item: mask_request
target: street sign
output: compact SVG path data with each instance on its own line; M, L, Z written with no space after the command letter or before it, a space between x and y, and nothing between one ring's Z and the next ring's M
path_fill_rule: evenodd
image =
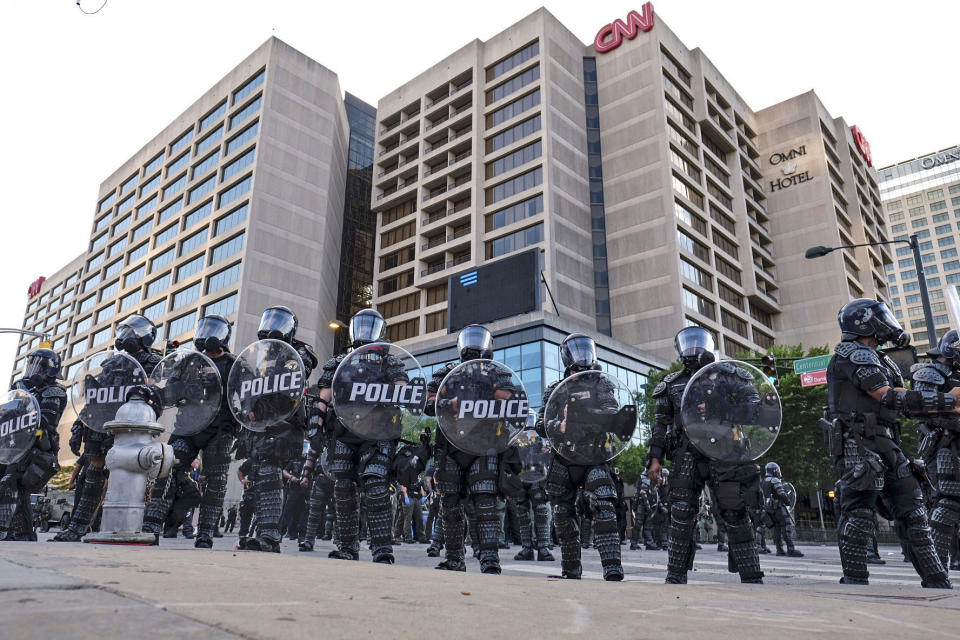
M827 384L827 377L826 370L818 370L820 371L805 372L800 374L801 382L802 387L809 387Z
M795 373L800 374L819 371L825 371L832 356L831 354L826 354L818 356L796 360L793 363Z

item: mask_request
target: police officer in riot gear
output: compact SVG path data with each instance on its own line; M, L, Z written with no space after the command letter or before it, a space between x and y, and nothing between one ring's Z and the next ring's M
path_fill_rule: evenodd
M393 553L392 513L389 484L389 475L397 445L397 441L380 441L368 440L350 432L340 423L331 407L333 378L338 366L348 354L344 353L331 358L325 363L318 383L319 393L317 422L322 427L325 437L331 440L328 451L328 468L335 477L334 488L336 517L335 522L335 539L339 547L330 553L328 557L350 560L359 560L359 516L358 487L364 497L373 562L392 564L395 560ZM386 323L380 313L371 309L364 309L355 314L349 322L349 339L352 350L367 344L385 341ZM406 382L408 378L401 361L391 357L387 361L387 376L391 382Z
M952 414L925 417L920 423L921 443L918 455L924 462L934 486L933 498L934 502L929 514L933 542L943 567L949 567L950 551L956 538L960 521L960 416ZM915 365L912 371L913 389L922 392L947 392L960 386L960 333L956 330L950 330L942 336L937 346L927 352L934 361Z
M729 540L728 569L739 574L743 583L762 583L763 572L761 571L748 509L756 500L760 478L758 465L713 462L694 449L685 432L681 414L681 401L684 391L694 374L703 367L714 362L714 339L708 331L697 325L680 330L675 337L675 347L683 368L664 377L652 394L656 400L655 421L648 447L648 471L652 481L659 483L665 456L672 461L672 473L669 478L670 539L666 583L685 584L695 556L694 532L701 493L708 483L717 502L713 506L713 513L719 527L724 527ZM742 380L744 388L753 381Z
M308 427L308 410L305 403L301 403L289 418L269 427L263 432L252 432L247 435L254 474L253 485L258 535L247 538L242 549L280 553L280 522L283 500L283 488L282 469L289 461L302 455L303 443ZM295 338L298 325L298 318L288 307L274 305L263 312L257 334L259 340L279 340L292 346L298 353L304 365L304 380L308 378L319 362L311 346Z
M468 498L474 509L476 521L476 536L471 532L472 543L479 552L480 567L483 573L501 574L498 543L500 524L497 500L498 496L501 456L477 456L460 450L449 442L442 431L438 429L436 441L436 489L441 501L440 511L443 521L445 560L438 564L437 569L466 572L465 557L465 503ZM427 387L428 392L427 415L434 415L436 407L434 401L443 381L452 370L461 363L477 359L491 359L493 355L493 337L487 328L474 324L462 328L457 339L460 361L447 363L436 371ZM492 381L497 393L513 393L512 381L508 379Z
M302 487L310 487L307 520L303 537L298 542L299 551L304 552L313 551L316 539L320 535L322 539L329 539L332 535L332 526L334 519L334 482L316 466L328 443L323 437L320 428L312 424L308 433L309 447L304 456L303 472L300 481Z
M194 336L194 347L205 354L218 370L222 387L221 405L216 416L208 426L198 433L188 436L174 435L168 443L173 447L178 462L168 479L155 483L150 503L145 510L143 530L159 535L163 532L163 525L178 493L195 490L196 484L185 481L193 462L202 451L203 475L207 481L200 502L199 526L194 545L198 548L212 548L215 531L226 494L231 449L239 427L229 408L227 385L230 370L235 360L228 347L231 335L231 324L221 315L208 315L200 319Z
M843 339L835 348L827 370L828 402L826 426L830 453L840 476L840 519L838 523L838 543L843 569L842 584L868 584L867 558L873 532L878 498L882 495L898 523L898 533L912 551L912 561L924 587L952 588L945 568L936 552L924 508L916 463L908 459L900 447L897 419L901 415L924 417L948 417L960 412L960 387L951 388L947 393L931 390L906 390L897 365L877 349L887 341L904 347L910 340L885 304L872 299L856 299L844 306L837 315Z
M23 377L12 385L12 389L19 389L30 393L36 400L40 410L39 429L32 445L27 453L13 464L0 465L0 540L35 540L30 494L41 490L59 469L57 458L59 447L58 424L67 402L66 390L58 381L63 379L60 356L52 349L40 348L27 355Z
M59 532L52 540L62 542L78 542L87 532L92 519L103 496L104 485L107 475L105 468L105 459L114 439L112 434L98 432L85 426L83 435L84 451L89 457L79 503L75 505L68 528ZM117 326L115 337L115 348L133 357L141 366L146 374L150 375L162 358L160 353L151 348L157 337L157 327L144 316L135 314L127 318ZM110 360L105 360L102 366L105 371L111 368Z
M791 499L782 481L781 470L778 464L774 462L768 462L765 467L765 476L761 483L761 487L764 501L763 508L766 515L765 519L768 525L772 525L774 542L777 550L776 555L780 556L803 557L804 554L795 548L795 528L793 518L789 510L791 506ZM787 548L786 553L783 548L785 542Z
M608 464L584 466L574 464L555 454L547 475L546 490L553 504L555 529L561 550L561 563L562 577L570 579L580 579L582 572L580 530L577 523L577 494L582 490L585 515L593 521L592 542L599 552L605 581L621 581L624 576L622 565L616 506L617 492ZM560 352L565 378L577 373L600 369L597 359L596 346L592 338L582 334L570 334L561 343ZM560 381L556 381L545 389L542 400L544 408ZM542 418L538 423L538 430L544 436L545 430ZM598 401L602 403L608 398L600 397ZM597 389L602 396L605 390ZM610 388L610 400L614 391Z
M631 537L630 550L636 550L640 548L641 540L647 550L660 550L653 536L653 524L659 504L656 488L651 483L648 472L644 470L636 483L636 493L633 506L633 527Z

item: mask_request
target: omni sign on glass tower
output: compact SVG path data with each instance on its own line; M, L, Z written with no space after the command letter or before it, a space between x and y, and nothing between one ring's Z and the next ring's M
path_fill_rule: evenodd
M613 50L620 46L624 38L631 40L635 38L639 32L648 32L654 27L654 10L651 2L647 2L642 6L640 14L636 11L630 11L625 21L617 19L601 28L595 37L594 46L598 53L605 53Z

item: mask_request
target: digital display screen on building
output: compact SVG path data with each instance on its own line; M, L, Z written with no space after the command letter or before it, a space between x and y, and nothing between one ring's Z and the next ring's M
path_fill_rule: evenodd
M533 249L486 264L478 268L450 276L448 283L448 331L453 333L472 323L482 324L536 310L538 306L539 249Z

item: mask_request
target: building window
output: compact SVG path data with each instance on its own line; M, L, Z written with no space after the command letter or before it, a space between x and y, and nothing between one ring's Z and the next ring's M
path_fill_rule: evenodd
M888 211L897 211L901 209L903 205L902 201L897 200L895 201L891 201L887 203L887 207Z
M235 91L233 98L233 104L236 104L252 94L254 90L262 84L264 80L264 75L265 71L262 70L241 87Z
M88 330L92 326L93 320L93 316L88 316L75 324L74 329L74 336L79 335Z
M677 234L678 244L680 248L686 250L705 262L709 264L709 250L706 245L698 241L682 230L678 229Z
M487 96L486 103L489 105L499 100L540 79L540 68L539 65L530 69L487 92Z
M493 112L489 117L489 126L496 126L540 104L541 102L541 91L538 89L533 92Z
M521 148L493 162L488 171L488 177L494 177L512 170L534 160L542 156L542 142L538 140L539 141Z
M164 188L162 194L163 199L166 200L178 193L185 187L187 180L187 174L182 174L178 179Z
M212 201L209 201L204 205L188 214L187 215L184 220L184 229L188 229L207 217L212 211Z
M708 273L687 260L680 258L680 274L692 282L712 291L712 277ZM742 309L742 298L740 304Z
M381 234L381 249L385 248L414 236L416 226L416 222L412 221L387 232Z
M197 283L176 293L173 297L171 308L172 311L194 302L201 296L202 283L198 282Z
M197 178L205 173L215 166L220 161L220 151L218 150L208 156L199 163L193 167L192 174L193 178Z
M172 247L150 261L150 271L153 273L162 268L170 264L173 260L175 256L175 248Z
M447 301L447 284L440 284L426 289L426 302L428 306Z
M140 303L141 296L141 292L139 289L121 298L120 303L120 310L124 311Z
M155 280L148 284L147 289L146 297L149 298L164 292L170 287L170 275L169 273Z
M87 262L87 272L91 272L98 268L104 261L105 257L105 253L101 252L92 258Z
M690 290L682 287L682 300L684 307L692 311L696 312L713 320L716 320L714 303Z
M187 201L189 203L194 203L211 191L216 183L216 176L214 175L189 191Z
M177 337L191 330L195 324L195 318L196 312L192 312L181 316L171 321L168 326L167 337L168 339Z
M204 309L204 315L214 315L229 316L236 311L237 300L238 294L234 293L222 299L207 305Z
M166 299L162 299L146 308L142 311L144 316L152 321L155 321L166 312Z
M377 310L387 319L413 311L420 309L420 291L409 294L393 300L377 305Z
M696 191L674 173L673 175L673 187L676 192L697 206L698 208L703 209L703 198L702 194Z
M171 153L175 153L186 146L192 139L194 132L192 128L191 128L174 141L171 145Z
M389 341L394 342L418 336L419 334L419 319L412 319L407 321L390 325L387 328L387 336Z
M246 203L229 214L219 219L216 223L214 235L219 235L227 231L244 222L247 218L249 204Z
M541 129L542 119L540 115L534 117L511 127L496 135L487 142L487 153L496 151L528 136Z
M149 247L149 243L144 243L136 247L129 253L128 260L128 264L132 264L142 258L148 253Z
M105 233L97 238L93 240L91 250L95 250L105 245L109 237L109 234Z
M98 324L112 317L115 312L114 307L115 306L111 305L98 311L96 317L96 323Z
M747 330L747 323L725 309L721 309L721 324L726 328L734 332L743 337L748 337Z
M672 148L669 149L672 164L690 178L696 182L699 182L701 177L701 172L691 163Z
M215 122L225 114L226 110L226 101L224 101L211 112L200 120L200 131L204 130Z
M486 231L498 229L538 214L543 211L543 195L541 194L536 196L522 201L487 216L486 219Z
M125 200L120 203L117 208L116 214L122 213L130 209L134 201L134 197L130 196Z
M179 228L179 224L173 224L157 234L154 244L155 248L162 246L174 238L178 234Z
M534 42L491 67L488 71L487 76L488 81L492 80L531 59L535 57L539 54L539 42Z
M951 233L952 229L952 225L948 224L944 225L938 226L935 228L935 232L937 235L941 235Z
M896 224L891 227L891 231L894 233L901 233L907 231L907 226L904 222L899 224Z
M929 208L931 212L940 211L946 209L947 205L945 201L940 201L936 202L930 203Z
M86 348L86 340L82 340L72 344L70 350L70 358L75 357L83 354ZM68 379L72 379L72 376L68 376ZM82 364L81 362L76 364Z
M203 139L197 143L196 153L198 154L202 153L208 149L223 136L223 126L221 125Z
M89 310L93 307L96 302L96 296L91 296L81 301L78 307L77 314L85 312Z
M152 230L153 226L153 220L149 219L144 223L135 228L133 232L133 240L135 241L147 234Z
M429 333L446 329L447 327L447 310L444 309L439 311L427 314L425 318L426 322L426 333Z
M257 98L244 107L243 109L230 118L230 129L232 129L246 120L254 113L259 110L262 102L262 97L257 97Z
M141 189L141 197L153 191L159 186L161 175L162 174L158 173L145 183ZM153 209L156 204L156 198L152 197L152 203L148 202L138 208L138 216Z
M186 152L172 162L168 165L166 174L168 178L177 173L181 169L186 166L190 158L190 153Z
M116 192L113 192L103 200L100 203L98 207L98 213L103 211L112 205L116 198Z
M249 192L252 181L252 176L247 177L220 194L219 199L218 207L226 206L227 205L248 192Z
M382 225L388 225L412 213L416 210L416 200L408 200L380 213Z
M543 223L539 223L531 227L512 233L506 235L486 243L486 258L489 259L498 257L543 241Z
M487 189L486 202L488 205L494 203L535 187L542 183L543 175L542 167L537 168L495 186L491 189Z
M93 334L91 343L91 347L94 348L100 345L105 343L109 340L111 333L111 327L107 327Z
M180 198L160 212L159 223L161 224L180 212L183 205L183 199Z
M942 188L933 190L927 192L927 201L937 200L943 197L944 193Z
M226 156L241 148L248 142L256 137L258 132L259 122L255 122L229 141L226 146Z
M118 260L108 265L104 273L104 277L108 278L114 275L120 271L123 265L123 260Z
M127 244L127 237L125 236L110 245L109 252L110 257L115 256L125 248Z
M214 248L210 264L215 264L220 261L234 255L242 250L244 246L245 234L241 234Z
M82 288L82 292L86 292L91 290L95 288L100 281L100 273L86 279Z
M208 280L206 293L209 294L220 290L238 281L240 277L241 269L241 263L237 263L210 276Z
M194 275L203 269L205 259L205 255L202 254L178 267L176 271L176 281L180 282L187 278Z
M222 179L224 181L228 180L239 173L254 162L256 148L251 148L251 149L224 167Z

